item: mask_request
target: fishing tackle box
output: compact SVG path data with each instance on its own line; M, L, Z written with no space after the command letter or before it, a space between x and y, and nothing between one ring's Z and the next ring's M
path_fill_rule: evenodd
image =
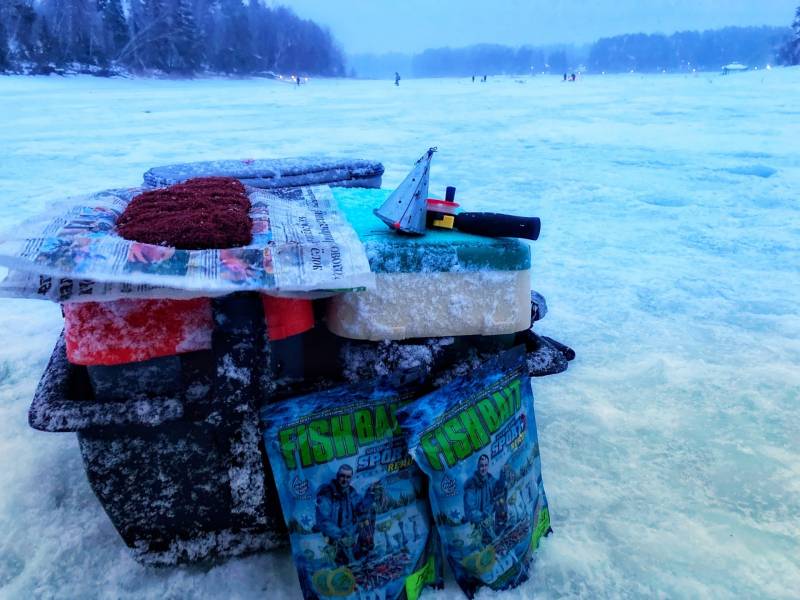
M265 386L258 378L267 376L261 366L270 362L263 320L258 318L260 303L257 294L236 294L212 300L215 324L211 349L178 356L183 384L178 392L164 395L127 393L127 399L98 397L91 386L86 368L68 363L63 333L57 344L35 394L28 416L31 427L48 432L76 432L89 483L121 537L141 562L154 565L176 564L270 549L286 543L286 532L277 505L276 492L261 449L256 399Z

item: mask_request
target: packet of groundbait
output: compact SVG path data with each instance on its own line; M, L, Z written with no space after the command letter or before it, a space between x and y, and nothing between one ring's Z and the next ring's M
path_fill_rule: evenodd
M335 389L295 398L265 407L261 412L267 455L275 477L303 594L306 599L338 598L393 600L398 599L416 600L425 584L440 585L442 565L439 541L431 520L425 477L411 458L395 416L398 408L412 399L392 389L358 386L344 386Z
M528 569L541 537L550 532L550 519L543 485L532 394L523 348L518 347L496 357L474 372L400 409L398 415L412 455L428 477L431 506L447 559L459 585L470 599L482 585L497 591L514 587L527 579Z

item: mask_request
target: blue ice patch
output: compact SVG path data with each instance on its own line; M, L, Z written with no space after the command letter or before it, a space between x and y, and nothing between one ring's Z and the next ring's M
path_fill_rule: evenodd
M408 440L409 450L429 479L429 496L434 517L449 564L460 587L471 598L482 585L497 591L514 587L527 579L530 562L541 537L550 532L550 516L541 476L541 467L531 388L523 348L517 347L488 362L479 370L400 409L397 414Z
M764 165L757 164L753 165L750 165L726 168L722 170L732 174L750 176L754 176L764 178L768 178L777 173L777 170L771 167Z
M283 513L290 535L293 556L305 598L367 598L416 600L424 585L441 583L441 565L438 537L432 525L424 477L409 455L407 446L396 418L396 411L412 398L394 389L362 385L340 387L267 406L261 411L266 451L276 480Z

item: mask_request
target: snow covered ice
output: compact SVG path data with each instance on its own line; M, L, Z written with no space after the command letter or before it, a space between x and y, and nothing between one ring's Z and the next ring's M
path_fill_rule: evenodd
M542 460L555 533L541 546L531 581L515 591L479 596L505 598L616 597L789 598L800 588L800 204L800 109L797 104L800 67L738 74L588 76L573 84L556 77L494 78L481 85L465 80L341 81L312 80L301 88L267 80L170 81L0 77L0 229L11 228L61 197L141 183L142 174L152 166L202 160L310 155L357 156L384 162L384 188L398 185L423 149L438 146L431 173L430 192L443 196L445 185L456 185L463 208L541 216L543 233L534 246L533 287L548 299L549 314L536 329L576 348L578 357L566 374L534 381ZM48 302L0 300L0 598L220 598L300 597L288 550L216 564L158 570L135 564L88 487L74 434L42 434L27 427L27 407L62 325L59 307ZM447 589L425 597L456 598L460 593L451 580Z

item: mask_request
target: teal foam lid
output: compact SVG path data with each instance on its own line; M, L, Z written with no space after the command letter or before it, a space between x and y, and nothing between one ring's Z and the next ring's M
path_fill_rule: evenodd
M511 238L491 238L447 230L430 230L423 236L413 236L401 235L391 230L373 213L373 209L380 207L392 190L378 189L333 187L332 191L337 203L363 242L372 272L381 273L448 272L469 271L516 271L529 269L531 265L530 245L522 240Z

